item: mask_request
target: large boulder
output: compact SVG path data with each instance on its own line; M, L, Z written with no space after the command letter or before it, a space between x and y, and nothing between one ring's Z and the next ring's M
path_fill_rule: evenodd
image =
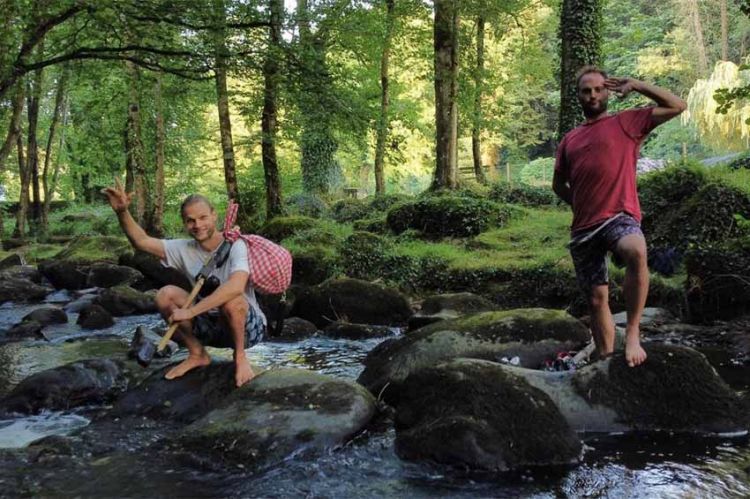
M311 321L321 328L336 320L344 320L355 323L397 326L404 325L412 314L407 298L396 291L383 286L355 279L346 279L329 280L319 285L301 290L297 295L291 315Z
M79 236L72 241L61 251L55 257L55 261L60 261L65 260L79 264L86 265L98 262L102 262L117 263L120 256L124 254L132 252L131 246L127 239L123 237L107 236Z
M414 330L432 323L447 319L453 319L468 314L496 310L497 306L495 304L483 297L469 292L434 295L426 298L423 302L420 310L409 319L409 329Z
M22 413L26 414L37 413L43 410L64 410L79 406L110 401L122 392L127 387L127 378L122 363L109 359L89 359L69 364L37 373L25 379L11 391L9 395L0 401L0 411L7 413Z
M28 265L18 265L6 268L0 271L0 279L5 280L5 279L14 278L26 279L37 284L41 284L42 275L41 274L36 266Z
M87 275L88 267L80 265L74 262L65 260L49 260L39 264L39 269L42 275L57 289L66 289L75 290L87 288Z
M266 371L241 388L234 390L221 406L185 428L178 442L186 448L210 458L212 462L241 464L252 469L257 466L278 463L293 455L340 446L365 426L375 414L375 400L364 388L351 381L342 380L300 369L280 369Z
M580 456L582 444L549 396L496 363L473 359L454 359L409 375L403 383L403 395L396 409L396 451L400 457L407 459L424 459L481 470L504 471L532 466L563 465L576 462Z
M234 374L234 364L229 362L211 364L208 366L192 370L182 377L172 380L165 380L164 375L173 365L166 366L153 372L137 386L126 393L116 402L112 413L117 416L132 415L144 415L156 420L165 419L186 422L191 422L203 416L216 407L235 389Z
M154 296L151 294L140 292L128 286L115 286L115 287L104 289L94 302L101 306L114 316L124 316L128 315L153 313L157 312Z
M27 279L19 278L10 278L6 279L0 279L0 303L11 301L19 302L28 301L36 301L41 300L51 292L53 291L51 288L39 285Z
M144 276L146 280L152 282L154 287L160 288L167 285L174 285L186 290L190 291L192 287L188 278L182 273L174 268L164 266L157 257L137 250L135 253L126 253L120 256L119 261L119 265L133 268L137 270Z
M132 285L143 278L141 272L130 267L112 264L105 262L98 262L90 266L88 270L87 282L87 287L98 287L107 288L119 285Z
M506 357L519 357L521 366L537 369L547 358L554 357L557 352L578 349L591 338L585 325L563 311L542 309L518 309L514 310L487 312L468 315L461 318L438 322L409 333L403 337L380 345L371 351L365 361L365 368L358 381L377 395L388 385L388 389L384 394L387 401L398 399L399 384L410 374L421 368L434 365L438 362L457 357L465 357L496 360Z

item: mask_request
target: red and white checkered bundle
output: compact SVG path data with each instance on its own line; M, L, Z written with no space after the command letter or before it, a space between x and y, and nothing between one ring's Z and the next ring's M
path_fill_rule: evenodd
M292 257L289 251L276 243L257 235L244 235L232 227L237 217L238 205L230 200L225 220L223 234L226 239L234 243L237 239L241 239L245 241L248 253L249 267L249 280L251 284L258 292L266 294L281 294L290 286L292 274Z

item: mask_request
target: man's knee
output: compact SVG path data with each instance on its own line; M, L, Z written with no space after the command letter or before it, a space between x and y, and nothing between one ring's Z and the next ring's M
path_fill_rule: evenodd
M234 318L240 318L245 319L249 310L249 305L247 301L244 297L245 296L241 296L233 299L221 306L222 313L227 317L231 319Z
M156 294L155 301L158 309L163 310L178 306L182 306L187 297L187 292L181 288L173 285L168 285L159 289Z
M642 267L647 265L647 252L645 240L643 236L632 234L633 235L626 236L619 241L616 249L618 254L626 264L631 267Z
M589 306L594 310L600 309L604 307L608 306L609 294L609 288L608 284L603 286L597 286L593 287L589 295Z

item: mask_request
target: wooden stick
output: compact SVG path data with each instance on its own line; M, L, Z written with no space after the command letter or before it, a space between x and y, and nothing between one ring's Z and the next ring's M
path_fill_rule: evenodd
M201 277L197 280L193 289L189 295L185 303L181 308L185 309L190 307L205 281L205 278ZM176 322L171 324L169 328L162 338L157 348L157 351L160 352L164 349L170 340L172 336L178 327L179 323Z

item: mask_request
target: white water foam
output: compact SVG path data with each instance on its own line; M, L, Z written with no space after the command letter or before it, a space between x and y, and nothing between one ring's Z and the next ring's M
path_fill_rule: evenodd
M0 420L0 448L21 448L36 440L49 435L65 435L76 429L87 426L90 421L86 418L78 415L55 412L47 412L39 415L29 416L12 419Z

